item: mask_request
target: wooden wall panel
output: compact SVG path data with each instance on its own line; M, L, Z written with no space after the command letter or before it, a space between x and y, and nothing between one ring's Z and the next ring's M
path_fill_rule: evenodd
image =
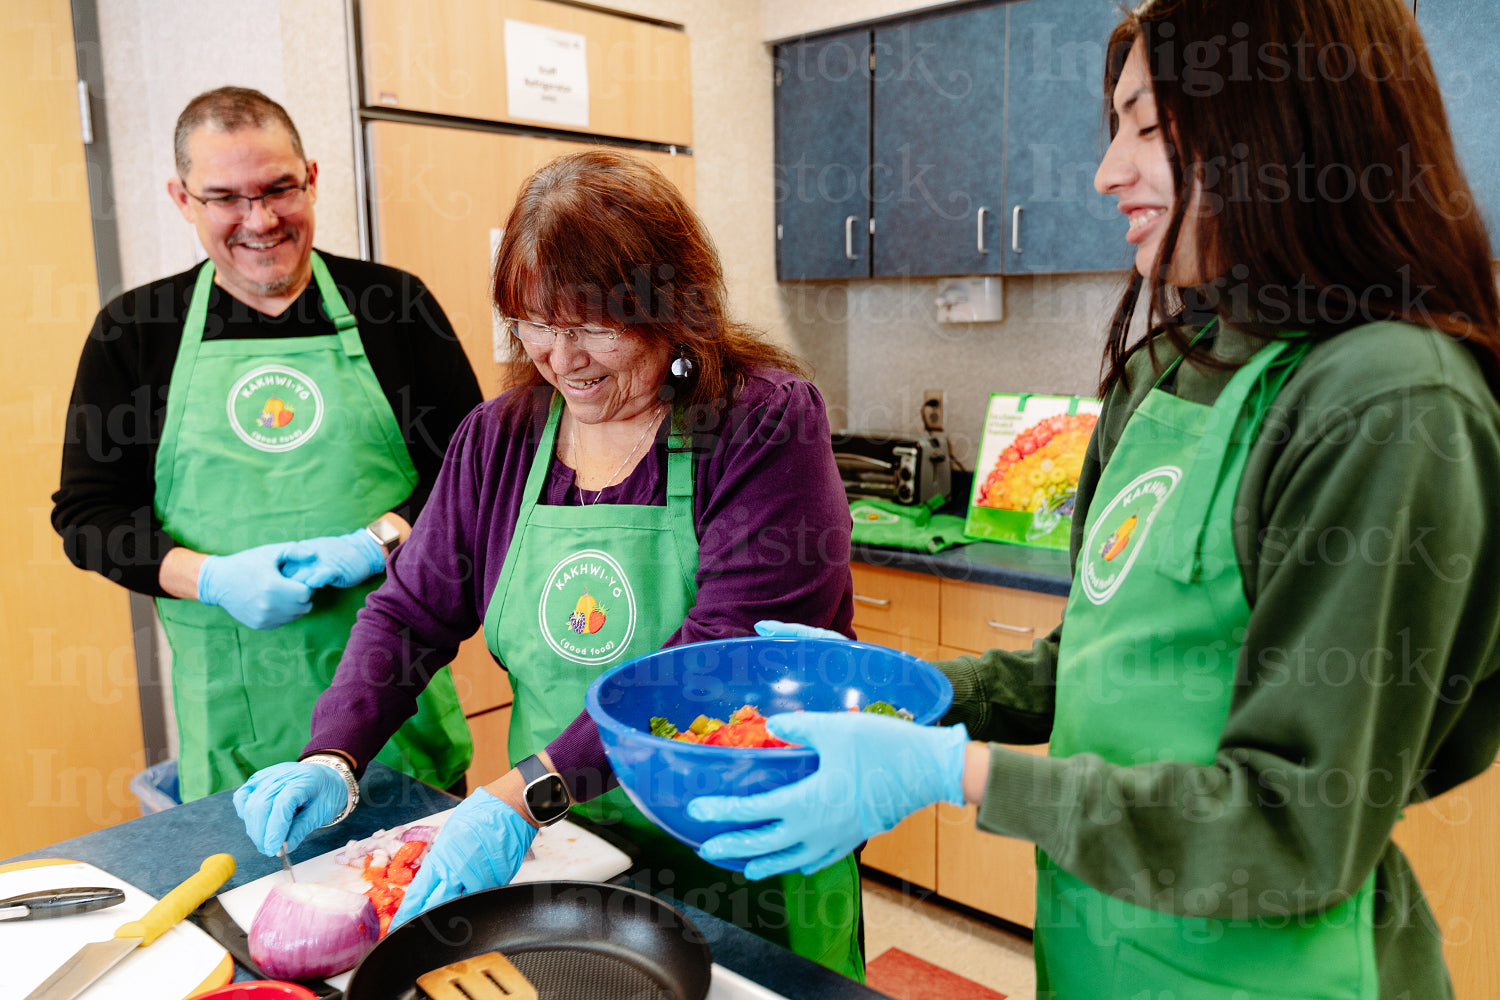
M0 518L14 529L0 588L0 658L7 681L0 730L0 859L83 834L139 815L127 781L145 765L127 595L122 588L69 565L50 525L51 493L57 488L64 415L82 343L98 307L89 200L78 107L69 0L26 0L8 6L0 37L0 76L7 99L0 103L0 186L9 194L0 226L4 246L0 283L11 326L6 342L7 391L0 408L6 428L6 472L0 487Z
M494 359L494 326L490 298L492 242L504 224L521 184L539 167L562 154L589 147L586 143L445 127L380 121L369 124L370 190L377 260L411 271L428 284L451 319L475 369L486 397L495 395L504 374ZM643 150L626 151L655 165L680 188L691 205L693 197L693 158Z

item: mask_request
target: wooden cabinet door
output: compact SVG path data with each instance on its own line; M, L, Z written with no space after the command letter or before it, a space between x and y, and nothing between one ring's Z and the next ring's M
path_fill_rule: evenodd
M1460 163L1482 212L1491 238L1491 257L1499 256L1495 241L1500 231L1500 102L1494 94L1494 84L1500 72L1495 41L1500 35L1500 4L1492 0L1423 0L1415 6L1416 16L1437 77Z
M493 251L522 183L539 167L561 154L591 147L587 144L554 139L425 125L380 121L368 124L368 148L376 259L412 272L426 282L453 323L487 398L496 394L505 374L496 360L496 331L489 289ZM629 153L657 166L693 202L692 157L634 149Z
M1408 806L1394 836L1411 863L1443 935L1444 953L1454 984L1456 1000L1481 1000L1500 996L1500 894L1500 858L1493 843L1500 826L1500 763L1479 777L1426 803Z
M869 203L870 125L869 31L859 31L777 46L775 50L775 212L778 279L784 280L869 277L870 271Z
M480 120L524 124L684 146L692 145L689 45L686 33L676 28L572 4L530 0L360 0L359 9L363 41L366 104ZM504 37L508 20L584 35L588 86L588 122L582 128L510 113Z
M937 889L939 894L1026 928L1034 926L1036 885L1034 845L1027 841L982 831L976 827L977 807L939 804L937 819ZM995 648L1029 648L1030 638L1006 632L991 646ZM1007 596L1047 597L1003 588L963 584L984 591L995 591L1002 603ZM940 644L939 659L950 659L973 654L977 651ZM1046 744L1009 746L1016 751L1045 756ZM945 623L948 608L945 589Z
M896 276L1000 273L1004 260L1001 243L1006 228L1002 178L1005 110L1006 5L998 5L898 23L874 30L872 212L874 219L873 276Z
M1029 842L982 831L976 827L977 807L970 805L962 807L940 802L937 806L937 890L940 895L1028 929L1034 925L1036 881L1034 845ZM1031 752L1037 748L1016 747Z
M869 839L860 859L862 864L921 887L935 890L937 886L937 806L931 806L909 816L891 830ZM859 632L861 641L895 648L927 660L939 658L936 643L906 639L895 634L870 629Z
M1094 191L1093 180L1109 137L1102 122L1105 43L1120 17L1118 0L1050 0L1005 5L1009 20L1005 138L1006 273L1123 270L1132 260L1124 237L1128 226L1115 201Z

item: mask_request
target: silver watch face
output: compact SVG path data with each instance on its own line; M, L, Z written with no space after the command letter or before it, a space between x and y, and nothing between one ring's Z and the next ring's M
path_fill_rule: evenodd
M399 530L388 522L381 520L377 520L366 527L371 534L388 554L398 543L400 536Z

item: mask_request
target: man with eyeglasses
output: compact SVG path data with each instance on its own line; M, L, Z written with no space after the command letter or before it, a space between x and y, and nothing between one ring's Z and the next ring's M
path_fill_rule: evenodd
M155 599L171 651L181 799L185 800L237 786L258 768L296 756L309 734L312 704L331 680L356 614L427 498L454 428L482 398L475 376L443 310L418 278L394 268L313 251L318 164L306 157L296 129L283 107L254 90L226 86L195 97L178 118L169 195L208 253L204 264L124 293L101 310L83 348L69 410L53 523L72 562ZM378 759L440 788L461 785L473 748L450 675L442 671L417 701L415 714L383 748Z

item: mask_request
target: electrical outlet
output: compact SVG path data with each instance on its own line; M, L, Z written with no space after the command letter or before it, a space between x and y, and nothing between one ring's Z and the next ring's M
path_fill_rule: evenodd
M924 430L930 433L941 433L944 428L944 410L945 394L942 389L925 390L922 394L921 417Z

